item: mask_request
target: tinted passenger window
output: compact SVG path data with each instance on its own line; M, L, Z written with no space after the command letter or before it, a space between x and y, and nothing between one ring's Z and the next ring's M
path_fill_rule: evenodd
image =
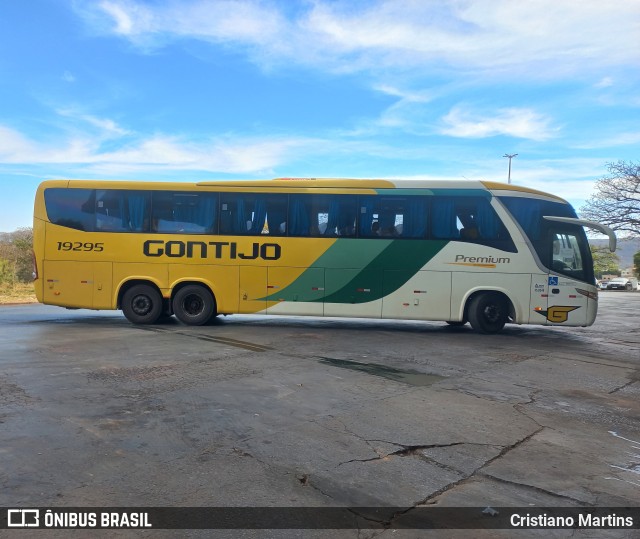
M153 191L152 213L153 231L162 233L212 234L216 232L218 197L216 193L175 192L170 191Z
M360 196L359 233L360 237L392 237L415 238L425 237L427 229L427 206L425 197L373 196Z
M515 246L506 228L490 203L489 198L475 197L434 197L432 201L431 224L431 234L434 239L446 239L481 244L498 248L505 251L516 252Z
M290 200L289 217L290 227L289 232L290 236L334 237L338 236L349 237L354 237L356 233L356 220L357 208L355 196L335 195L291 195Z
M97 190L96 195L96 230L114 232L145 232L149 230L149 206L150 194L140 191L110 190Z
M47 216L52 223L62 226L84 231L93 231L95 218L94 214L95 198L95 191L88 189L49 188L45 190L44 194Z
M222 193L220 205L220 234L256 235L266 234L274 236L287 235L287 195L265 194Z

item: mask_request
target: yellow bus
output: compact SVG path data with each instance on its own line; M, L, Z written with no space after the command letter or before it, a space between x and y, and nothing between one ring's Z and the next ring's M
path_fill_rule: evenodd
M184 324L201 325L222 314L250 313L443 321L453 325L469 324L480 333L496 333L507 323L588 326L595 321L598 297L584 225L608 234L615 250L614 232L596 223L579 220L569 203L555 196L519 186L479 181L412 181L282 178L273 180L182 183L55 180L42 182L36 194L34 213L35 290L39 302L71 308L120 309L133 324L152 324L173 314Z

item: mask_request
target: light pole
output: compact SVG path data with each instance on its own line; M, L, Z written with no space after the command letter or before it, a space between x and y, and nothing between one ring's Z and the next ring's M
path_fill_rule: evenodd
M508 158L509 162L508 167L508 182L510 185L511 181L511 162L512 158L516 157L519 154L515 153L517 154L506 154L502 157Z

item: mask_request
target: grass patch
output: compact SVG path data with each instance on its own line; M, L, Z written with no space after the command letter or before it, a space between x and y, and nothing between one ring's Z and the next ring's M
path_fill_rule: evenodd
M9 283L2 283L0 286L0 305L4 304L27 303L32 303L37 301L34 290L34 287L32 283L17 283L13 284Z

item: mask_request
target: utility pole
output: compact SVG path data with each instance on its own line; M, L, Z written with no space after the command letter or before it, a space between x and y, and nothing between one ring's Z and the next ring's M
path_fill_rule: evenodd
M509 162L508 167L508 182L510 185L511 181L511 162L512 158L516 157L519 154L515 153L517 154L506 154L502 157L508 158Z

